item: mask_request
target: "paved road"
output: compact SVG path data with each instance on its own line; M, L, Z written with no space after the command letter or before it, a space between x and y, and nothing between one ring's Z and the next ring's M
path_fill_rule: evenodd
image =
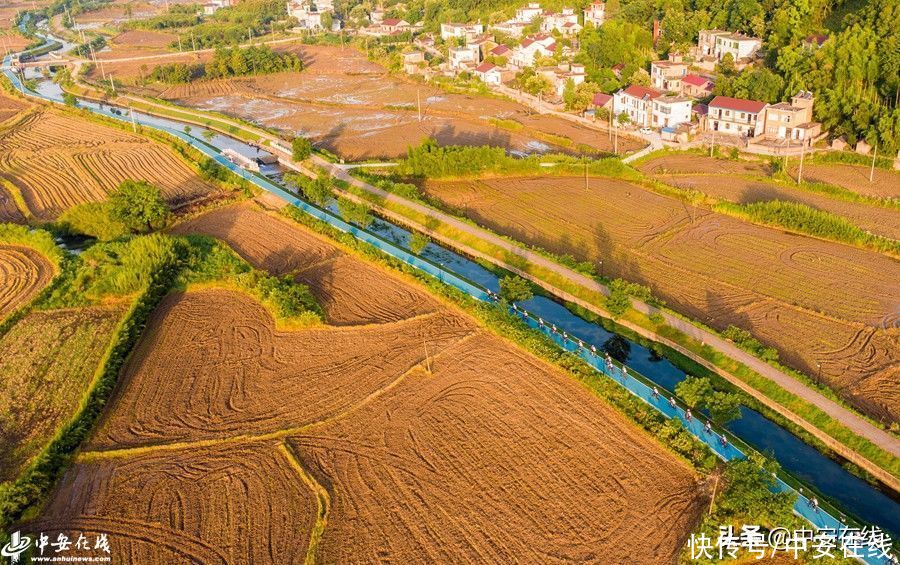
M732 343L720 337L664 311L659 311L669 325L745 364L761 375L798 397L814 405L858 435L867 439L893 455L900 457L900 440L785 373L742 350ZM318 156L312 156L312 162L334 176L387 201L394 202L437 219L443 223L522 257L534 264L551 271L589 290L609 294L608 288L591 278L557 263L520 245L508 241L486 230L419 203L385 191L351 176L345 168L329 162ZM671 344L693 359L711 368L772 408L806 429L841 455L865 468L899 491L900 481L879 468L869 464L857 454L816 427L749 386L738 378L723 371L701 358L660 336L649 334L650 339ZM229 122L268 141L282 141L268 133L258 130L252 130L237 122ZM633 299L633 308L646 314L657 313L655 307ZM271 146L270 151L290 160L286 152ZM154 103L149 104L163 108L167 106ZM223 123L228 120L215 118ZM558 289L558 294L566 294Z

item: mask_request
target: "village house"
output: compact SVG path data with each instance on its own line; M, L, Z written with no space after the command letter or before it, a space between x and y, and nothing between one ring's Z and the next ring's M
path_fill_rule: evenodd
M600 27L605 21L605 2L598 0L596 0L583 10L584 21L584 25L591 24L595 27Z
M647 127L651 124L652 114L652 101L656 98L662 96L662 93L652 88L636 85L631 85L615 93L613 103L613 113L617 117L623 113L627 115L631 123L638 127Z
M474 73L479 80L490 85L500 85L503 81L505 71L500 67L491 63L485 62L476 67Z
M424 53L420 51L412 51L403 54L402 57L404 72L408 74L417 74L421 73L426 65Z
M542 67L536 71L548 78L553 86L556 96L561 97L566 86L570 80L576 86L585 82L586 75L584 65L573 63L560 63L559 65L551 67Z
M721 30L703 30L699 32L698 44L695 50L695 57L697 65L711 71L715 66L726 54L730 54L735 64L736 68L740 69L751 63L757 52L761 47L762 43L761 39Z
M516 10L514 21L521 23L528 24L533 22L535 18L539 17L544 13L539 3L529 3L529 4Z
M682 80L682 94L694 98L705 98L711 93L714 84L712 80L703 76L695 74L686 74Z
M801 91L792 97L790 103L785 102L769 105L766 110L764 135L769 138L795 140L810 140L821 134L821 124L813 121L813 108L814 98L811 92Z
M385 12L382 8L377 8L369 11L369 19L372 25L380 25L384 19Z
M210 0L202 5L204 15L211 15L215 13L218 9L231 6L231 0Z
M494 57L501 57L508 60L512 53L512 50L508 46L500 44L494 47L487 54Z
M560 13L544 12L543 19L541 25L541 31L548 33L553 31L557 31L563 35L573 35L579 33L583 27L578 22L578 17L573 8L564 8Z
M480 35L484 33L484 25L480 24L442 23L440 29L441 39L445 41L457 38L462 38L466 40Z
M688 65L684 63L681 56L677 54L670 54L669 59L665 60L655 61L651 63L650 77L652 86L661 91L678 93L682 93L682 80L687 75Z
M555 54L556 46L555 38L547 34L539 34L529 36L522 40L520 44L514 49L510 59L510 63L515 66L521 68L534 65L536 58L545 57L551 57Z
M474 47L479 50L479 58L482 59L490 52L490 48L494 46L495 44L491 36L487 35L478 35L480 36L468 37L465 42L467 46Z
M410 29L411 25L407 21L396 18L387 18L382 21L381 25L382 31L388 34L401 33Z
M517 9L514 18L506 21L491 25L491 29L514 38L519 38L524 35L526 27L533 22L535 18L542 17L543 11L539 3L530 3L527 5Z
M765 122L765 110L767 106L766 102L720 96L716 96L709 104L706 125L706 130L732 135L738 135L746 137L757 137L763 133Z
M594 94L592 101L592 106L595 112L599 110L604 109L611 113L613 104L613 96L609 94L599 92Z
M651 111L652 115L650 125L655 128L673 128L681 124L689 123L691 119L691 113L692 103L690 98L678 96L660 96L652 99L651 104Z
M480 62L480 53L478 47L474 46L466 46L462 47L452 47L448 49L448 62L451 69L459 71L465 70L469 70Z

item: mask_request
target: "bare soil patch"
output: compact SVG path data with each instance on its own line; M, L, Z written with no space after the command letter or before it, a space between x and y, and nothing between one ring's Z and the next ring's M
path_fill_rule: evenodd
M347 325L392 322L436 311L439 304L426 293L392 278L378 268L348 257L332 244L305 230L299 230L285 220L265 214L249 204L237 204L200 217L175 227L174 233L198 233L215 237L224 241L249 262L275 274L293 274L301 282L309 286L323 308L330 325Z
M863 203L831 198L826 195L802 190L768 181L736 176L700 175L663 175L656 177L668 184L681 188L695 190L717 198L741 204L778 200L804 204L818 210L846 218L859 227L872 233L895 239L900 239L900 210Z
M638 167L642 172L652 175L681 174L751 174L767 176L771 173L771 168L767 163L709 157L687 153L682 154L666 154L647 160Z
M75 413L86 393L121 313L119 308L92 307L79 309L30 312L0 339L0 420L0 482L14 478Z
M429 194L465 211L468 216L497 231L556 252L573 254L583 260L602 260L605 275L644 283L676 310L721 330L731 324L750 330L781 351L787 361L813 375L821 362L823 379L838 390L860 390L857 396L847 393L848 400L873 416L895 422L900 416L900 396L869 396L864 390L879 389L897 361L898 341L897 314L900 305L895 282L900 279L900 263L877 253L761 227L687 205L680 200L664 197L623 181L611 179L592 179L587 190L582 178L550 178L540 177L458 182L428 182L424 187ZM861 327L868 327L873 337L860 349L853 338Z
M900 198L900 172L875 168L873 182L869 182L870 168L862 166L845 164L811 164L804 166L803 177L809 181L826 183L839 186L863 195L879 198Z
M152 93L184 105L217 111L311 138L319 145L348 159L395 158L404 155L408 146L432 137L442 144L501 146L510 150L529 154L551 151L579 151L580 145L598 152L612 152L612 142L604 132L587 128L553 116L539 115L514 102L492 97L447 93L433 86L416 83L401 76L388 74L384 68L369 61L357 49L328 46L281 45L277 49L297 52L309 65L302 73L286 73L170 87L159 85L140 86L139 91ZM132 81L138 76L139 65L118 63L113 67L118 78ZM501 128L491 123L492 119L510 120L519 124L511 128ZM636 141L620 138L620 151L638 148ZM567 138L563 142L553 136ZM421 102L421 121L418 107Z
M648 563L672 562L708 501L701 484L690 470L570 377L479 328L468 316L431 298L431 313L407 312L404 319L377 324L279 331L267 311L245 294L211 289L169 296L153 316L92 443L66 475L35 527L112 532L113 559L139 556L148 560L248 563L273 560L295 562L311 556L318 562L393 560L404 562L581 559L606 560L607 554ZM261 268L268 262L279 272L307 271L337 253L351 271L375 268L294 225L255 211L255 241L238 251ZM316 291L357 300L373 320L380 316L380 303L341 289L349 277L322 278ZM410 284L377 269L384 282L365 291L373 298L387 287ZM282 249L287 227L298 234L287 239L293 254L272 260L266 249ZM226 233L235 242L253 234L231 230ZM229 214L249 215L245 206L224 209ZM207 214L216 226L221 209Z
M36 251L26 247L0 244L0 321L4 320L7 315L28 302L49 283L54 273L54 267L45 257Z
M92 539L101 532L109 535L112 563L202 563L223 565L237 563L303 563L316 513L315 497L298 474L291 459L271 442L249 442L244 444L194 448L176 454L147 452L129 458L76 464L67 472L39 521L32 524L35 530L47 532L54 540L56 530L71 535L72 530L84 532Z
M435 354L431 372L421 371L350 416L314 429L291 440L321 484L331 485L332 505L319 553L325 562L389 559L404 562L543 562L547 560L646 563L671 563L705 504L695 481L682 467L658 451L652 440L625 423L611 409L589 397L579 384L499 339L482 333Z
M172 206L180 206L216 190L197 175L167 148L134 134L49 110L42 110L31 115L0 135L0 176L17 187L32 215L41 220L52 220L68 208L81 203L101 200L125 179L145 180L157 185Z
M109 51L104 51L98 55L101 59L120 58L157 54L171 51L170 45L179 39L177 35L165 32L145 30L128 30L112 38L109 43ZM153 67L154 63L150 62L149 67Z

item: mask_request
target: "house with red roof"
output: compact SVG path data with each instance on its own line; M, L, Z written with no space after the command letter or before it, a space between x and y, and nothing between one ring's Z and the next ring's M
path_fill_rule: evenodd
M548 34L536 34L525 37L514 50L510 59L510 63L515 66L521 68L534 65L536 58L545 57L551 57L555 54L557 46L555 38Z
M613 97L612 95L598 92L594 94L592 101L592 105L595 110L602 109L612 110Z
M583 20L586 26L589 23L595 27L599 27L605 22L605 2L602 0L595 0L591 4L586 7L583 12Z
M682 94L694 98L704 98L710 94L714 85L713 81L709 78L695 74L687 74L682 79Z
M484 62L474 69L474 74L483 82L490 85L500 85L503 81L503 76L504 72L502 68L489 62Z
M723 96L717 96L708 104L708 114L706 120L706 130L731 135L737 135L754 138L762 134L764 130L765 120L765 111L768 105L766 102L742 99Z
M652 116L652 101L660 96L664 93L652 88L638 85L631 85L616 92L613 98L613 114L617 117L623 113L627 115L631 123L638 127L650 127Z
M582 27L578 22L578 16L572 8L563 8L561 12L556 13L552 12L545 12L541 25L541 31L548 33L555 31L559 32L563 35L574 35L581 31Z

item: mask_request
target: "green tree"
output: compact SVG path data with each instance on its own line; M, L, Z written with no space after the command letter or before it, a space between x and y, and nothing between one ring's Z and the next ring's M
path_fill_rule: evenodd
M713 389L709 379L701 377L690 376L675 385L675 392L686 404L692 408L699 408L705 405L706 400L712 395Z
M65 105L72 107L77 106L77 98L72 94L68 92L64 92L62 96L64 101Z
M723 423L736 419L740 417L740 397L735 394L722 391L715 391L709 398L706 405L713 419Z
M294 162L299 162L309 158L312 150L312 146L309 140L303 137L295 137L292 142L292 158Z
M535 74L524 81L523 90L533 96L546 95L552 92L552 85L549 79L543 75L539 74Z
M170 212L159 188L145 181L125 180L119 186L109 197L110 215L134 232L148 232L163 226L167 220Z
M413 232L409 241L409 250L415 255L419 255L431 241L427 235L417 232Z
M338 198L338 209L341 216L345 221L358 225L359 227L366 228L372 223L373 219L370 213L369 207L362 203L355 202L346 198Z
M754 524L769 528L790 524L793 520L792 508L796 495L789 492L773 492L779 467L777 463L758 454L751 454L748 458L733 460L727 463L723 477L725 486L717 507L716 516L720 523L727 523L733 521L744 524Z
M533 291L530 283L526 280L520 277L513 275L507 275L499 280L501 297L509 302L521 302L529 300L533 297Z

